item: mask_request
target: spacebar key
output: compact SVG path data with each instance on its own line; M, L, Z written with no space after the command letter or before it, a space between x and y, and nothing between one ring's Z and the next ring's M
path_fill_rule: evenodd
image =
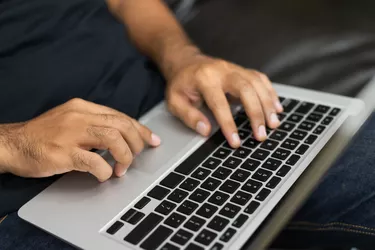
M190 174L197 166L201 163L215 150L220 146L222 142L224 142L225 138L220 129L214 134L202 145L183 162L174 170L177 172L186 175Z
M136 245L163 220L163 217L158 215L154 213L151 213L136 227L124 238L124 240L132 244Z

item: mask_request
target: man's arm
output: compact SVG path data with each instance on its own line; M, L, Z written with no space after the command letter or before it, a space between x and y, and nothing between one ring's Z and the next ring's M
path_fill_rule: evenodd
M163 74L167 79L171 79L173 74L189 62L189 58L195 58L200 52L198 48L192 44L185 33L182 28L168 8L162 0L107 0L109 7L113 14L123 22L126 26L131 39L136 46L146 55L152 58L158 65Z

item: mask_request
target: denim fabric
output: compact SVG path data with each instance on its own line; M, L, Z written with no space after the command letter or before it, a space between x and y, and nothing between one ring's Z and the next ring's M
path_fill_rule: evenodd
M328 172L316 190L275 242L274 246L290 249L307 249L313 247L322 247L335 246L350 247L355 246L361 249L374 249L375 243L375 181L373 181L375 162L375 116L374 114L364 128L346 152ZM23 221L14 214L10 214L0 225L0 249L26 250L31 249L74 249L65 243Z
M274 242L274 246L287 248L330 247L345 247L352 246L361 249L375 249L375 115L373 114L356 138L352 141L351 146L347 149L345 153L327 173L324 178L313 193L283 232L279 235L278 239Z

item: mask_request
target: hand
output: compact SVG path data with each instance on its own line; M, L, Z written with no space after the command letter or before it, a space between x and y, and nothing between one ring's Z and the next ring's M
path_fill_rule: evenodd
M185 124L199 133L205 136L209 135L211 128L210 122L198 108L204 101L212 111L225 136L232 147L239 147L240 143L237 129L233 119L228 101L226 95L227 93L236 98L240 99L249 118L250 118L252 130L257 140L266 140L266 125L271 128L277 128L280 123L277 116L278 112L284 111L277 95L271 84L270 80L263 74L254 70L249 70L228 62L201 55L197 55L195 59L191 60L184 66L179 68L168 81L167 92L167 99L169 110L175 115L185 122Z
M88 150L95 149L108 150L117 162L114 171L117 176L123 176L135 156L141 152L146 144L157 147L160 143L160 138L152 133L149 129L126 115L115 110L79 99L74 99L53 109L30 121L8 127L6 140L11 151L12 158L7 160L6 171L24 177L46 177L75 170L93 174L101 182L110 178L113 172L112 168L100 155Z

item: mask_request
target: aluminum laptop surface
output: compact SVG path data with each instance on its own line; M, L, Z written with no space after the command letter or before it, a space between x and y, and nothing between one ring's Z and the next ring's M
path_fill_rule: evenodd
M304 136L300 144L312 143L305 153L298 157L296 148L290 151L291 157L283 160L283 149L277 154L278 148L268 150L273 154L269 157L281 158L270 163L280 162L283 166L273 171L265 170L263 166L273 167L268 163L268 158L262 160L265 150L260 145L247 149L262 165L252 171L235 167L230 171L243 173L250 172L247 180L231 180L232 176L220 180L213 176L207 177L221 183L221 186L209 193L220 192L228 196L228 202L216 206L206 201L198 202L192 196L201 187L189 192L180 190L181 185L167 189L161 183L174 172L175 176L180 176L183 184L188 178L203 185L204 179L200 180L204 173L215 174L218 170L202 167L200 162L191 172L177 171L181 166L208 143L210 139L200 137L167 112L163 102L139 120L162 137L163 143L159 148L146 150L139 156L123 178L114 178L100 185L93 177L83 173L72 173L65 175L21 208L18 215L25 220L75 246L84 249L169 249L176 249L194 247L194 249L210 249L215 246L224 249L239 249L243 246L306 168L348 117L354 115L363 108L363 102L355 99L275 84L276 89L280 96L301 101L294 109L295 111L303 101L315 103L314 109L321 105L331 107L329 113L335 108L341 110L333 119L327 119L329 123L319 136L314 136L312 131L305 133L295 133L295 129L285 133L289 136ZM260 190L251 193L253 186L247 184L253 177L259 179L275 177L281 179L276 188L271 188L266 181ZM238 194L227 188L234 184L246 194L248 199L245 205L238 205L242 201L233 201ZM191 221L192 215L204 222L199 230L187 229L186 223ZM232 154L225 146L225 141L221 142L217 145L211 144L218 148L225 148L221 152ZM161 210L161 202L174 205L170 211ZM302 120L293 125L297 128L309 126L309 122ZM207 215L204 208L216 207L217 211ZM238 215L245 215L246 219L239 228ZM170 193L163 196L154 192L166 190ZM148 203L142 207L138 203L146 198ZM233 164L227 159L222 158L222 164ZM251 211L250 204L259 204L255 210ZM216 136L217 127L211 116L214 127L213 132ZM327 114L319 118L321 122L326 121ZM203 157L215 157L213 152ZM195 204L195 208L185 206L187 204ZM243 163L246 159L235 158ZM179 195L172 196L179 189ZM221 218L221 221L212 221L216 218ZM289 163L293 167L283 167ZM230 170L229 166L220 168ZM148 229L146 233L139 228ZM285 138L278 143L285 143ZM314 132L320 125L316 124ZM169 217L177 215L173 220ZM150 224L156 224L152 229ZM109 156L108 161L113 163ZM263 189L267 191L265 196ZM247 140L251 139L249 134ZM202 171L198 171L198 166Z

